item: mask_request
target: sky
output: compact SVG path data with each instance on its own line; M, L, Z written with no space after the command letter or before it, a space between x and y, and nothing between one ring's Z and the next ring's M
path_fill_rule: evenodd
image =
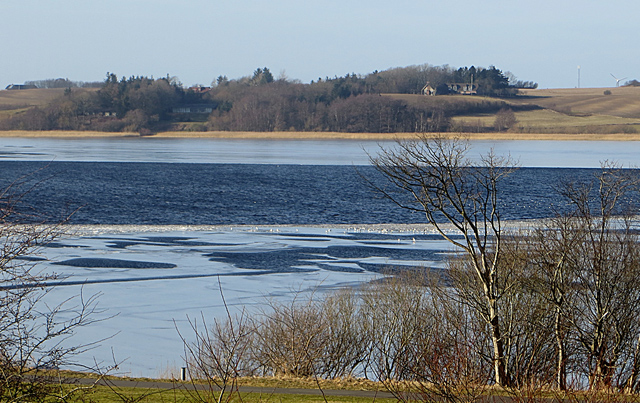
M578 69L581 87L611 87L616 85L615 78L640 79L639 25L640 2L636 0L393 0L269 0L0 0L0 89L12 83L53 78L66 78L76 81L103 81L108 72L121 76L143 75L156 77L175 76L186 86L198 84L208 85L221 74L231 79L249 75L258 67L268 67L275 77L285 77L303 82L353 73L365 75L373 71L413 65L496 67L514 74L518 79L537 82L540 88L573 88L578 86Z

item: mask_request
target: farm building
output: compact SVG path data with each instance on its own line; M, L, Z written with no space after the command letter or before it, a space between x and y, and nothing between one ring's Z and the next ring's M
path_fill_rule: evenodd
M172 113L193 114L210 114L215 110L216 106L215 104L193 104L189 105L184 105L172 108Z
M21 90L32 89L36 89L38 88L34 85L16 84L10 84L4 89L9 90Z
M477 94L478 85L473 83L450 83L446 85L449 87L450 94L451 93L463 95L473 95Z
M432 87L428 82L422 89L422 94L428 96L432 96L436 95L436 89Z
M477 94L478 85L473 83L447 83L446 85L449 94L468 95L473 95ZM424 86L422 90L422 94L426 96L433 96L438 94L438 89L441 91L440 95L446 91L439 86L437 88L433 88L429 83Z

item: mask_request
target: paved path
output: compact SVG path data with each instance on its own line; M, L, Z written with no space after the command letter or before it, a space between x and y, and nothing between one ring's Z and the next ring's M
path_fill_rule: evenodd
M334 390L328 389L324 390L314 389L290 388L274 388L260 387L242 386L238 388L240 393L250 393L266 395L279 394L285 394L308 395L320 396L324 394L326 396L340 396L370 398L394 398L391 393L384 391L340 390ZM130 387L145 389L170 389L199 390L207 390L209 385L195 384L184 382L150 381L139 381L114 379L104 380L98 380L97 385L107 386L109 384L115 387L123 388ZM90 385L95 383L97 379L85 378L71 378L68 383L86 385Z
M328 397L333 396L354 397L372 399L372 403L377 399L385 398L394 399L394 397L391 393L384 391L348 390L336 390L328 389L324 390L314 389L292 388L274 388L262 387L240 386L239 392L245 394L251 393L266 396L277 394L286 394L320 396L324 395ZM138 381L119 379L99 380L96 384L96 379L86 378L69 378L69 383L83 385L90 385L95 384L105 386L111 385L112 387L123 388L138 388L151 390L169 390L173 389L180 390L189 390L193 391L198 390L207 391L209 386L202 384L194 384L187 382L175 382L155 380L149 381ZM479 401L489 403L513 403L516 401L521 401L508 396L493 395L481 397ZM563 401L552 398L543 398L535 401L542 401L552 403ZM444 401L437 398L432 401ZM213 391L220 391L217 388Z

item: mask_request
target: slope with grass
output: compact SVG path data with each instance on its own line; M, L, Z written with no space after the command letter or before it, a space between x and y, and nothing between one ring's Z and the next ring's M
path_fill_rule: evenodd
M596 88L562 89L522 90L522 96L511 102L522 104L530 103L548 109L570 111L574 113L610 116L626 118L640 119L640 87L617 87L613 88ZM611 93L605 96L605 92Z
M640 87L620 87L615 88L552 89L536 90L523 90L520 96L502 99L514 111L517 122L511 129L511 133L568 134L598 134L608 136L614 134L629 134L640 133ZM467 131L487 132L492 130L497 114L476 114L460 115L452 118L453 126Z
M634 136L640 138L640 87L618 87L612 88L548 89L522 90L518 97L500 99L478 96L441 96L431 97L407 94L382 94L400 100L411 106L426 106L448 111L452 116L451 131L473 133L501 138L506 135L512 137L535 138L537 134L545 135L560 134L572 136L587 135L592 139L594 135L607 139L631 140ZM64 89L35 89L31 90L0 90L0 120L13 116L35 106L43 107L64 94ZM200 132L183 131L157 134L167 137L244 137L301 138L395 138L395 133L378 133L374 134L358 133L298 132L271 132L267 133L253 132ZM517 122L508 132L492 133L497 111L504 106L513 109ZM67 137L73 132L0 132L0 136L38 136ZM108 136L137 135L137 133L100 133L77 132L76 136ZM74 91L94 91L95 89L74 89Z
M0 120L5 119L34 107L45 107L64 94L65 88L52 88L50 89L38 89L16 90L0 90ZM89 91L95 91L98 89L92 88L73 88L74 93Z

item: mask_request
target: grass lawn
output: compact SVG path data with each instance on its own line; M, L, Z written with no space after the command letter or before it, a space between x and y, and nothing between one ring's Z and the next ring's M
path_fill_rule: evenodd
M199 396L206 398L202 400L195 395L191 395L185 391L177 390L153 390L134 388L126 388L117 390L117 394L108 388L104 387L98 387L88 395L92 402L98 403L125 402L168 403L168 402L185 403L203 401L217 401L218 395L216 392L215 397L204 393ZM230 400L231 402L260 403L291 403L314 402L325 402L325 398L321 395L285 394L274 394L242 393L234 395ZM396 399L373 398L367 397L341 396L326 396L326 402L349 402L360 403L381 402L386 403L397 402Z

